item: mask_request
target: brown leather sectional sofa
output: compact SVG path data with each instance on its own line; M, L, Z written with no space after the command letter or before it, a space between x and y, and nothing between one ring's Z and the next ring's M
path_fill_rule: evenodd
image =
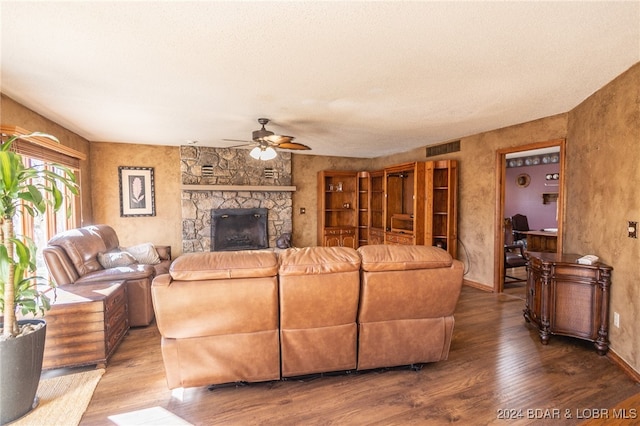
M156 275L168 273L171 260L171 246L154 246L159 258L159 263L153 264L147 264L135 263L124 266L106 268L101 265L98 259L100 254L113 253L119 250L119 240L114 229L107 225L94 225L62 232L53 237L43 251L45 262L50 273L58 286L111 281L126 281L129 323L130 327L150 325L154 318L151 296L151 282Z
M182 255L172 263L169 274L156 276L152 285L152 295L158 328L162 336L162 352L169 389L236 382L258 382L325 372L369 369L439 361L448 358L454 322L453 314L462 286L463 264L441 249L424 246L371 245L355 250L343 247L320 247L294 248L281 251L249 251L194 253Z

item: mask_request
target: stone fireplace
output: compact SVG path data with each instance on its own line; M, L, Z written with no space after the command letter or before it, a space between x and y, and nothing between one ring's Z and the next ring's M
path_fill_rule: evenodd
M276 241L283 233L292 233L292 192L296 188L291 186L291 153L279 151L276 158L268 161L256 160L249 156L249 151L245 149L237 149L183 146L180 150L181 156L182 200L182 244L184 253L207 251L212 250L212 211L224 209L265 209L267 213L267 225L268 247L272 248L276 247Z
M267 218L268 214L267 209L257 208L259 209L215 209L211 211L211 251L255 250L268 248L267 223Z

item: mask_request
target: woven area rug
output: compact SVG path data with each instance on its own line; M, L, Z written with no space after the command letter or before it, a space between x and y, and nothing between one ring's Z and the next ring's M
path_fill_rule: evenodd
M37 393L39 400L38 406L24 417L10 424L12 426L38 426L45 425L58 426L78 425L91 399L97 385L105 371L104 369L96 369L79 373L41 379L39 385Z

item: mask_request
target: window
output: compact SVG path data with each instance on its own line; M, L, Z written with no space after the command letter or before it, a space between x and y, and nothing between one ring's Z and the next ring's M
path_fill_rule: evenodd
M43 250L49 240L57 233L80 226L81 220L81 206L80 197L73 194L62 184L59 188L64 193L64 203L58 212L49 211L34 218L25 211L18 211L15 223L15 231L17 235L24 235L32 239L37 247L37 275L45 279L51 280L43 258ZM58 164L72 170L76 177L76 181L80 186L80 160L86 160L85 154L48 138L40 136L33 136L28 138L18 139L13 142L10 149L22 156L25 166L30 167L44 167L58 174L63 174L62 169L52 164ZM6 135L29 135L33 133L19 127L0 125L0 132L3 142Z
M43 250L49 240L57 233L78 227L79 207L80 203L78 197L73 194L63 185L59 184L59 189L64 193L64 205L56 212L49 210L43 215L33 217L23 210L17 213L19 219L14 222L16 223L15 232L19 235L24 235L32 239L37 247L37 275L49 280L49 274L44 261L43 254ZM23 155L23 161L26 167L44 167L58 174L63 174L62 170L58 167L50 165L45 166L45 161L38 159L28 157ZM72 169L78 180L79 180L79 169Z

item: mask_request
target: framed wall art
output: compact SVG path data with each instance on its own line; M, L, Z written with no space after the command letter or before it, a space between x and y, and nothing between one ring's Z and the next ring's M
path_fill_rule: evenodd
M119 166L120 202L120 217L150 216L155 216L154 173L154 169L145 167L131 167Z

